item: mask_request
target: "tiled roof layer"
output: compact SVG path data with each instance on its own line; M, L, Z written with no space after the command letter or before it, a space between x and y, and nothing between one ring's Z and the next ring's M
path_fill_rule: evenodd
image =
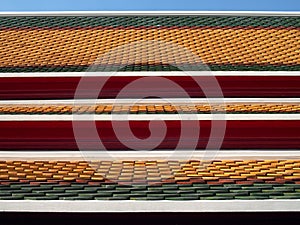
M155 160L151 161L95 161L91 162L81 161L0 161L0 200L59 200L147 200L219 200L242 199L300 199L300 160L225 160L208 162L202 161L176 161Z
M1 60L0 65L0 72L59 71L81 71L98 70L102 71L129 70L133 71L150 70L287 70L299 70L300 28L300 17L262 17L210 16L141 16L111 17L107 16L89 17L75 17L0 17L0 40L1 44L0 53Z
M300 113L300 104L264 104L258 103L256 104L229 104L217 105L215 104L211 105L207 104L175 105L152 104L144 105L132 105L134 106L126 105L86 105L82 106L62 105L22 105L18 106L14 105L0 105L0 114L73 114L84 114L88 113L103 114L120 114L124 113L133 114L167 114L190 113L197 113L201 114L206 113L222 112L229 113Z

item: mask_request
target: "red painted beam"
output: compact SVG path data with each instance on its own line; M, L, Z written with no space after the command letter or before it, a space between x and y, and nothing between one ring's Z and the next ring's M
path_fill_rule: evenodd
M3 122L0 122L0 150L77 150L78 148L75 139L71 121L21 121ZM229 120L226 125L226 131L222 145L222 149L300 149L300 121L274 121L270 120L266 121L258 120L236 121ZM191 128L200 126L200 133L197 143L197 149L205 149L208 142L211 130L211 121L165 121L167 127L167 131L162 142L158 145L156 149L173 149L177 146L181 130L181 122L186 123ZM119 141L114 132L111 121L96 121L96 127L103 144L110 150L129 149ZM83 121L78 121L76 127L82 132L81 139L81 143L85 143L85 150L90 149L94 149L99 140L90 136L91 127L89 122ZM148 127L150 121L130 121L130 127L133 133L139 138L143 139L147 138L150 134ZM187 136L184 143L183 149L189 149L194 139ZM113 121L119 129L124 130L128 121ZM142 142L133 141L140 150L146 147ZM151 121L153 127L160 129L160 125L158 121ZM161 138L154 133L153 142ZM216 123L216 129L221 129L221 124ZM217 140L223 137L216 136L214 140Z
M0 79L0 99L4 100L7 99L73 99L81 77L21 77L0 78ZM222 90L223 97L296 97L300 96L300 76L217 76L216 80ZM122 89L127 85L144 77L120 77L114 76L105 81L106 78L92 77L85 77L85 87L77 97L82 98L115 98ZM221 97L214 84L208 84L212 77L198 77L178 76L172 77L163 77L181 86L191 98L205 97L205 95L194 79L197 79L198 83L206 87L206 97ZM166 89L164 86L160 87L154 77L147 77L146 82L146 87L137 88L133 86L127 90L125 97L132 98L136 98L145 97L145 92L154 93L158 96L167 97L183 97L177 88L170 88ZM100 88L98 84L105 84L101 90L100 94L93 94L98 92Z

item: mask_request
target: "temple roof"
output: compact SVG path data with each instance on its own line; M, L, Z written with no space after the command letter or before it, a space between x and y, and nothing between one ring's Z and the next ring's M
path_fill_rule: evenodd
M226 71L243 70L300 70L300 17L294 16L254 16L206 15L190 16L186 15L160 16L147 15L143 16L15 16L0 16L0 72L60 72L83 71L91 70L110 71L146 71L199 70L222 70Z

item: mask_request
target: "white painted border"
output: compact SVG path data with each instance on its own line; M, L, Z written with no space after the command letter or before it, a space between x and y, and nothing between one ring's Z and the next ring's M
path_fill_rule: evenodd
M176 159L181 160L183 159L179 153L186 155L184 156L189 155L191 160L201 160L206 155L208 151L198 150L187 150L179 152L177 151L174 157L174 150L138 151L127 151L121 150L119 151L84 151L84 153L79 151L0 151L0 156L1 160L54 160L58 161L69 160L81 160L85 161L86 160L85 156L88 155L89 159L102 160L112 160L115 158L125 160L168 160L168 158L172 157L172 161ZM252 150L219 150L216 154L214 160L269 160L267 159L286 160L290 159L293 160L300 160L300 153L299 149L291 150L292 149L284 150L265 150L256 149Z
M129 99L75 99L77 100L72 99L50 100L0 100L0 106L11 105L17 105L15 106L24 105L81 105L81 104L85 105L89 104L93 105L98 104L114 104L116 105L121 104L130 105L135 104L133 105L142 104L167 104L178 105L182 104L186 105L201 104L241 104L243 103L248 104L252 103L263 104L272 103L285 104L289 104L300 103L300 98L188 98L190 99L182 98L174 98L152 99L139 99L131 98Z
M59 200L51 200L47 201L43 200L39 201L25 200L0 200L0 211L5 212L259 212L272 212L276 211L281 212L300 212L300 200L296 200L207 200L185 201L169 201L165 200L159 201L133 201L127 200L113 201L81 200L77 201Z
M133 72L132 71L128 72L35 72L13 73L0 73L0 78L2 77L6 78L13 77L109 77L115 76L118 77L123 77L132 76L140 77L163 76L193 76L197 77L206 76L262 76L300 76L300 71L187 71L183 72L179 71L137 71Z
M163 121L178 120L182 121L193 120L227 120L225 121L240 120L248 121L255 120L300 120L300 114L249 114L221 114L215 113L217 114L74 114L66 115L62 114L60 115L56 114L46 115L44 114L40 115L36 114L30 115L26 114L8 115L0 115L0 121L92 121L132 121Z
M21 12L17 12L11 11L13 12L0 12L0 16L169 16L173 15L190 16L300 16L300 11L43 11Z

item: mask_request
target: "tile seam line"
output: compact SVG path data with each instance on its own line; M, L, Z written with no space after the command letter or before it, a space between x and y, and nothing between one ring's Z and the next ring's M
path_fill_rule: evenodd
M125 15L132 16L160 16L167 15L198 16L202 15L207 16L271 16L300 16L300 11L41 11L21 12L11 11L9 12L0 12L0 17L7 16L127 16Z
M68 30L68 31L72 30L76 31L99 30L99 29L104 30L149 30L170 30L168 29L175 30L187 30L185 29L192 30L238 30L271 30L275 31L288 30L292 30L299 31L300 27L290 26L266 26L236 25L220 26L206 25L192 26L188 25L178 26L165 26L163 25L158 27L145 25L141 26L137 25L138 26L93 26L89 27L79 26L52 26L48 27L42 26L16 26L0 27L0 31L13 31L17 32L22 31L55 31Z

